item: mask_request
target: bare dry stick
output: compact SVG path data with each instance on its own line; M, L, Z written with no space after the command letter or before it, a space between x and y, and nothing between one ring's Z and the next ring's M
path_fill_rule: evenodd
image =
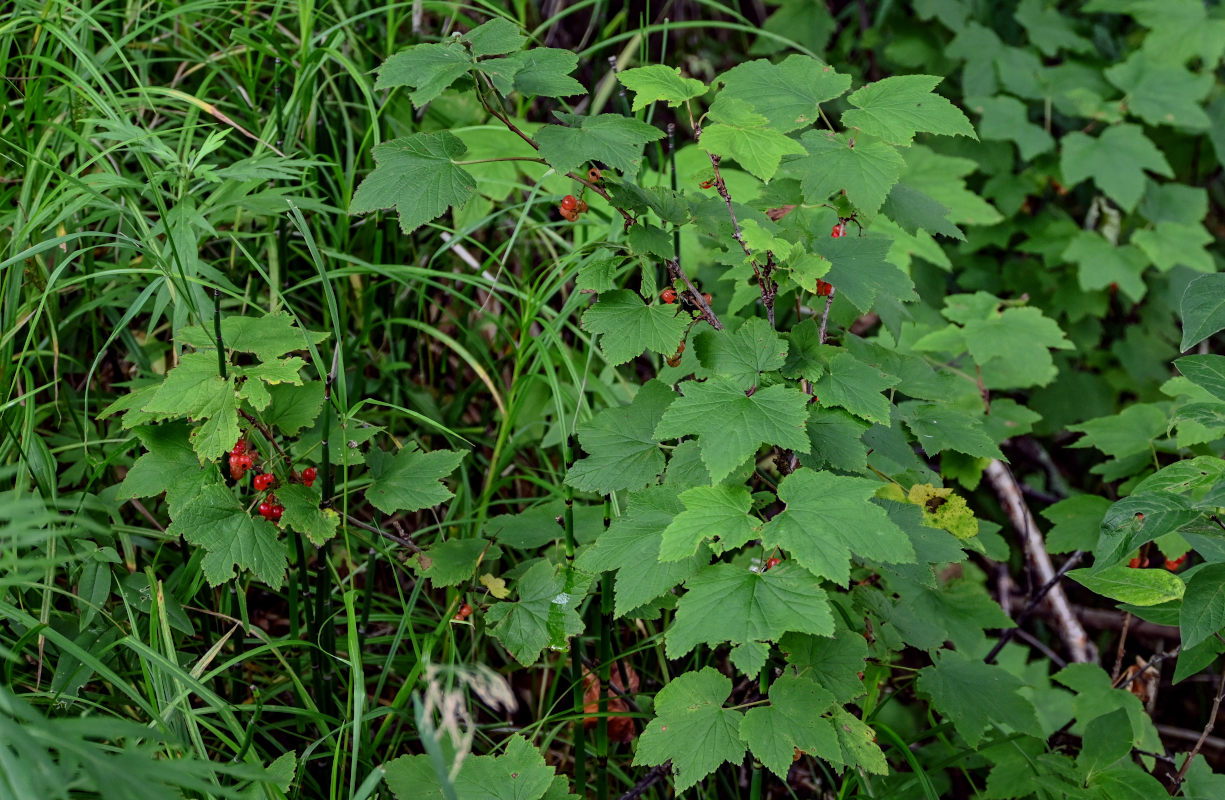
M1042 584L1048 584L1057 576L1035 521L1025 503L1020 489L1009 468L997 459L993 459L985 471L1014 527L1022 539L1028 561ZM1098 656L1084 629L1072 610L1061 586L1055 583L1047 593L1046 599L1060 635L1074 663L1097 663Z
M671 259L665 262L668 271L672 277L673 281L681 280L689 290L691 297L702 313L702 317L717 330L723 330L724 326L698 289L692 282L681 267L677 259Z

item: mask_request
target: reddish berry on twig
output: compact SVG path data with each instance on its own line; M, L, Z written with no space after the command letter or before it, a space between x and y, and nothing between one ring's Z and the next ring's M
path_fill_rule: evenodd
M775 557L770 557L765 563L764 572L776 566L781 563L782 559Z
M832 284L826 282L818 278L816 293L818 296L827 297L831 295L833 288Z
M840 219L840 220L833 228L831 232L831 238L840 238L846 235L846 227L845 222Z
M677 300L677 293L674 288L668 287L663 290L660 295L661 300L666 304L674 304Z

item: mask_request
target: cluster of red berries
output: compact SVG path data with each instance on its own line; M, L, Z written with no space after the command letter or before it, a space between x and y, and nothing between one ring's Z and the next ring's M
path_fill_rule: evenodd
M558 208L562 217L572 222L577 221L579 215L588 210L588 206L586 202L576 198L574 195L566 195L562 200Z
M314 482L317 477L317 470L313 467L307 467L301 472L302 482L307 488L312 487Z
M275 523L281 519L285 508L277 502L273 494L269 493L265 499L258 505L258 512L269 522Z
M1184 554L1175 559L1165 559L1163 567L1172 572L1176 571L1182 566L1188 555ZM1147 556L1138 556L1131 559L1127 565L1131 568L1144 568L1149 566L1150 562Z
M781 563L782 559L778 557L770 557L765 563L763 571L767 571Z
M704 189L708 189L712 188L715 184L715 178L710 178L700 182L700 188Z
M229 458L229 464L231 476L236 482L244 477L246 470L253 468L253 461L251 456L247 451L247 443L244 439L240 439L231 451Z
M464 620L469 616L470 616L473 610L469 604L465 602L459 608L454 618L455 620L460 621Z
M822 280L818 279L816 293L818 296L827 297L831 295L833 291L833 285Z
M831 235L832 238L840 238L846 236L846 224L844 219L840 218L838 223L832 228Z

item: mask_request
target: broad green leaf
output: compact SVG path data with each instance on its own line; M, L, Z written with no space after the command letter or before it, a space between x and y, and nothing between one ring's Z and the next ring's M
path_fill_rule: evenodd
M1141 767L1130 761L1121 762L1092 774L1087 782L1089 789L1095 792L1095 796L1115 800L1150 800L1155 797L1160 797L1166 793L1166 787L1159 781Z
M1055 149L1055 140L1045 129L1029 120L1028 107L1018 99L1005 95L991 97L968 97L965 102L967 107L981 115L977 131L983 140L1011 141L1015 143L1023 161L1028 161L1043 153Z
M527 41L517 24L503 17L494 17L460 37L470 44L472 54L476 57L502 55L519 50Z
M686 581L687 590L678 603L675 619L666 634L666 651L669 659L681 658L699 644L717 645L725 642L738 643L775 641L784 633L790 631L828 636L834 632L834 626L826 594L807 571L785 562L761 574L735 564L717 564L707 567Z
M682 792L726 762L736 764L743 759L746 748L739 735L741 716L739 711L722 707L732 691L731 680L710 667L684 673L669 682L655 697L655 717L641 734L633 765L657 766L671 761L675 777L675 790Z
M820 378L814 386L814 390L823 406L840 406L853 414L870 422L888 423L891 414L889 401L881 392L899 381L896 377L889 376L857 359L849 353L839 352L829 361L827 373Z
M985 432L981 414L975 415L944 405L912 401L899 404L900 417L914 435L917 442L930 457L948 449L978 457L1003 459L1003 455L996 444Z
M1067 573L1069 577L1093 591L1108 598L1138 606L1148 606L1155 605L1182 597L1186 587L1179 577L1167 571L1158 569L1135 569L1121 564L1097 570L1087 568L1074 570Z
M136 427L135 433L148 452L137 458L119 486L116 498L121 501L141 497L153 497L165 492L168 507L172 517L176 517L182 507L199 495L205 486L220 482L220 477L213 466L201 465L189 442L190 427L183 423L165 423L160 425Z
M870 726L843 708L837 707L833 710L832 719L843 753L843 764L849 767L860 768L869 773L880 775L889 774L888 764L884 754L876 743L876 733Z
M755 678L760 674L770 654L770 645L762 642L748 642L738 644L730 649L728 657L732 664L746 677Z
M835 702L833 695L812 681L787 675L775 679L769 690L770 705L749 709L740 725L740 736L757 758L779 778L785 780L792 764L797 749L825 760L841 760L842 753L837 734L830 720L822 716Z
M1093 419L1081 424L1067 426L1069 431L1085 434L1083 438L1071 444L1072 447L1095 447L1111 457L1120 458L1149 450L1154 440L1164 435L1167 429L1167 419L1165 413L1153 404L1134 404L1115 415Z
M1179 371L1192 382L1212 394L1216 399L1225 401L1225 356L1213 355L1192 355L1179 358L1174 362Z
M838 97L850 87L851 79L849 75L842 75L814 58L797 54L789 56L780 63L773 64L763 59L743 63L724 73L718 80L723 86L720 97L726 96L747 102L759 113L767 117L771 127L785 133L814 124L819 120L821 103Z
M629 290L615 290L602 293L598 301L584 313L582 323L584 329L601 335L600 346L605 358L614 366L624 363L640 355L647 350L667 356L674 354L693 319L680 311L678 305L659 304L647 305L637 293Z
M218 367L215 353L201 351L183 354L178 365L169 371L160 388L145 405L143 410L164 418L186 417L196 423L190 434L190 440L202 464L215 460L231 450L239 438L238 415L238 398L235 392L233 375L223 380L217 373Z
M661 130L644 122L617 114L602 114L592 117L566 117L576 126L545 125L537 133L536 138L542 157L559 172L565 173L577 170L589 161L601 161L629 176L637 174L644 144L661 138L665 135Z
M1183 648L1190 648L1211 637L1225 627L1225 564L1206 564L1196 572L1187 584L1179 619L1179 624ZM1144 571L1161 573L1165 570L1146 570Z
M909 538L887 515L884 509L870 501L882 484L877 480L844 476L802 468L783 478L778 487L778 496L786 505L786 509L773 517L762 529L762 542L767 547L781 546L802 566L816 575L844 585L849 581L851 556L888 563L914 563L915 554Z
M1077 759L1079 765L1087 774L1091 774L1118 761L1122 758L1130 755L1132 744L1130 735L1119 735L1121 730L1130 733L1130 724L1124 709L1116 709L1111 712L1101 716L1088 723L1083 740L1083 748Z
M453 538L434 544L416 558L424 577L428 578L433 586L455 586L472 579L482 561L492 561L500 555L501 549L487 540L480 538Z
M1138 246L1158 269L1165 272L1180 264L1200 272L1211 273L1216 271L1215 261L1205 246L1213 242L1213 236L1199 223L1188 224L1164 221L1158 223L1152 228L1139 231L1133 234L1131 241Z
M993 311L984 319L972 319L965 322L964 329L967 346L976 363L983 367L984 381L989 388L1016 388L1047 385L1057 374L1049 349L1071 349L1074 345L1065 338L1057 323L1033 307L1009 307L1000 312Z
M637 489L655 481L664 469L665 461L663 453L652 435L667 407L676 397L675 392L661 382L653 380L644 384L630 405L602 411L591 420L578 426L577 432L581 446L588 455L574 462L566 475L566 483L580 490L607 494L624 489Z
M704 330L694 340L695 351L701 364L712 373L730 379L746 390L758 384L760 374L777 370L783 366L788 350L787 342L781 339L765 319L751 318L733 332L726 331Z
M868 651L866 640L858 633L840 627L832 637L788 633L779 641L779 646L800 677L817 682L832 693L837 702L846 703L862 695L866 691L862 678Z
M1083 494L1063 499L1041 511L1041 515L1055 525L1046 534L1046 546L1051 553L1071 552L1077 550L1092 550L1097 543L1102 520L1111 503L1108 499L1090 494Z
M1105 289L1114 285L1135 303L1143 298L1147 290L1142 275L1150 260L1140 249L1132 245L1115 246L1098 233L1090 231L1079 231L1063 252L1064 259L1078 264L1079 287L1086 291Z
M781 385L773 385L747 396L739 386L725 378L715 377L704 382L688 381L681 384L682 395L668 408L655 432L657 439L669 439L687 435L697 435L703 460L714 482L720 482L765 444L808 453L810 445L805 429L807 396L797 390Z
M1168 178L1173 177L1173 173L1163 154L1144 134L1140 126L1129 124L1118 124L1107 128L1097 139L1078 131L1069 132L1061 140L1060 167L1067 187L1071 188L1088 178L1092 178L1098 187L1127 211L1134 210L1144 190L1146 170Z
M1105 77L1115 86L1125 92L1124 102L1129 113L1142 119L1151 125L1168 125L1199 130L1208 128L1211 123L1202 105L1215 83L1211 74L1196 74L1171 61L1155 59L1145 52L1135 52L1126 61L1104 70Z
M260 581L275 589L282 584L287 566L286 543L278 538L277 530L269 521L255 517L239 503L230 489L219 483L204 488L199 494L181 508L166 530L169 535L182 537L190 544L202 547L208 552L201 565L210 585L217 586L233 578L236 570L250 570Z
M1101 667L1095 664L1072 664L1051 677L1055 680L1073 690L1076 695L1072 705L1073 716L1078 721L1070 728L1074 735L1083 735L1088 723L1100 716L1121 708L1126 711L1130 724L1130 733L1133 746L1146 750L1162 747L1161 740L1150 717L1137 697L1125 689L1112 688L1110 675Z
M1041 50L1044 55L1050 57L1065 49L1077 53L1091 53L1095 50L1092 42L1076 33L1073 24L1074 16L1062 13L1054 8L1045 7L1042 0L1022 0L1015 14L1015 18L1025 28L1031 42Z
M706 93L708 88L702 81L692 78L683 77L679 69L659 64L624 70L617 72L617 78L625 88L635 93L632 111L636 112L645 108L654 101L663 101L674 108L693 98L700 97Z
M730 550L740 547L756 536L760 522L748 514L753 500L745 486L721 486L695 487L681 492L678 496L686 509L676 516L663 532L658 557L660 561L676 561L693 556L704 539L717 540L711 545L717 550Z
M487 800L538 800L545 797L555 777L554 769L546 765L542 752L520 735L511 736L504 753L496 756L465 756L452 785L458 798L483 798ZM444 789L429 754L401 756L385 764L386 783L398 800L445 800L451 796Z
M520 577L516 587L517 602L503 601L495 604L486 612L485 619L490 631L521 665L528 666L536 662L545 648L564 649L569 638L582 632L585 626L576 609L586 594L588 579L564 566L559 570L542 558Z
M953 223L973 225L992 225L1002 220L1003 216L976 192L967 189L964 177L980 169L980 165L973 160L938 154L926 147L916 144L904 150L905 167L900 179L910 186L920 187L924 193L949 209L948 217Z
M404 86L414 88L409 96L414 106L420 108L434 99L474 66L473 58L459 40L415 45L392 55L378 68L375 89L381 90Z
M1040 736L1041 731L1035 709L1031 701L1020 693L1024 683L1002 667L988 664L957 651L940 651L934 658L934 664L919 671L917 690L932 699L935 708L950 719L959 734L972 746L977 746L992 723L1007 726L1010 731Z
M834 135L824 132L808 131L800 139L808 155L788 162L787 173L801 179L805 200L812 204L826 203L831 195L845 190L847 198L863 213L871 217L878 211L894 185L901 176L905 163L896 148L884 142L871 140L853 142L846 134Z
M964 241L966 237L959 228L947 219L948 209L922 192L904 183L897 183L891 190L882 208L882 213L906 230L912 233L923 230Z
M290 314L280 312L261 316L234 315L223 317L221 325L224 349L240 352L252 353L261 362L271 362L287 353L305 350L312 344L317 344L327 339L329 334L322 332L307 331L297 326ZM207 327L193 326L181 329L177 336L179 342L199 349L208 348L215 350L209 357L216 373L215 334L211 325ZM295 376L283 379L292 383Z
M1181 299L1180 312L1182 319L1183 331L1179 349L1185 351L1225 328L1225 274L1211 274L1197 277L1188 284Z
M961 135L977 139L973 127L962 111L945 98L932 92L942 77L916 74L888 77L865 86L852 93L847 99L854 108L843 112L842 121L844 126L856 128L863 133L878 137L891 144L908 145L918 131L947 135Z
M847 236L836 239L823 237L817 244L817 251L832 263L823 279L835 287L837 295L847 300L862 313L867 313L877 306L879 301L887 298L900 302L908 302L917 299L911 278L886 259L892 242L888 239L875 236Z
M503 58L481 62L480 68L488 74L496 69L499 74L494 83L499 90L508 93L512 89L525 96L556 97L568 97L587 93L587 89L570 75L577 67L578 55L568 50L554 48L534 47Z
M159 415L143 411L143 407L159 390L164 379L160 378L153 382L129 388L127 392L121 395L98 414L98 419L103 419L120 412L124 414L121 421L123 429L131 429L138 426L143 426L157 419Z
M1098 564L1113 564L1127 559L1143 544L1178 530L1199 518L1200 512L1187 497L1170 492L1160 491L1132 495L1113 504L1102 520L1098 542L1095 549Z
M638 607L654 600L694 574L709 561L709 554L692 555L675 561L660 562L662 533L684 509L673 486L656 487L630 495L628 508L625 514L615 519L607 530L600 535L593 546L582 551L575 563L578 568L591 573L617 571L614 587L614 614L619 617Z
M281 384L270 386L268 390L271 397L271 410L264 414L264 422L277 428L281 433L291 437L296 436L304 428L312 426L317 418L323 402L324 386L323 381L312 381L301 385Z
M349 212L357 214L395 207L399 215L401 231L407 234L438 217L449 208L462 205L475 195L476 179L454 162L466 153L466 148L460 139L445 130L437 133L420 133L376 145L372 151L377 166L360 184L353 196Z
M395 455L377 448L372 449L366 457L373 479L366 491L367 501L386 514L415 511L442 503L451 497L452 493L440 481L457 467L464 456L463 452L444 450L422 453L415 444L401 448Z
M867 448L862 439L864 432L871 426L843 409L826 408L814 403L810 408L807 430L812 444L811 455L801 458L801 463L816 468L827 465L837 470L854 473L867 471Z
M732 158L747 171L763 181L769 181L774 175L784 155L803 155L807 152L799 142L768 126L766 116L755 112L748 102L721 95L711 108L708 116L714 123L703 128L699 145L710 154Z
M301 484L292 483L279 487L276 491L277 498L284 509L282 523L288 529L307 536L311 543L318 547L324 544L335 535L339 524L339 515L334 508L320 508L322 498L320 488L309 488Z

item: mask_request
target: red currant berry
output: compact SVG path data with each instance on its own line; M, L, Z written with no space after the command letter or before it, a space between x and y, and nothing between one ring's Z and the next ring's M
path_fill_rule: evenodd
M303 480L309 483L314 481L317 476L317 470L313 467L308 467L303 470L302 475Z
M265 519L269 519L272 512L272 504L266 501L262 501L258 507L258 511Z
M584 200L579 200L577 205L574 211L579 214L584 213L588 210L588 205Z
M833 289L832 285L822 280L818 279L817 282L817 289L816 294L819 296L827 297L831 294Z
M561 201L559 207L563 210L570 210L572 211L576 209L578 205L578 199L573 195L566 195Z
M840 221L839 223L834 226L831 232L831 238L840 238L846 235L845 222Z
M599 183L602 179L601 171L597 168L593 167L588 170L588 178L591 183Z
M1166 569L1172 572L1177 570L1182 566L1186 559L1186 554L1184 554L1175 559L1167 559L1164 565Z
M253 484L255 491L263 491L269 488L275 479L273 475L268 473L257 475L254 479Z
M707 305L711 304L713 299L711 293L702 293L702 297Z
M459 608L455 618L457 620L463 620L472 614L472 607L467 603L463 603Z
M282 505L276 504L271 507L271 520L275 522L281 519L284 509Z
M1131 559L1127 565L1131 568L1141 568L1147 566L1147 559L1138 556Z
M714 178L700 181L700 188L705 189L712 188L715 184Z
M772 557L766 560L765 566L763 571L768 570L776 566L781 563L781 559L777 557Z
M567 209L563 207L559 207L559 212L562 217L569 221L574 222L578 220L578 213L573 209Z
M666 304L674 304L677 300L677 293L674 288L669 287L664 289L661 293L660 298Z

